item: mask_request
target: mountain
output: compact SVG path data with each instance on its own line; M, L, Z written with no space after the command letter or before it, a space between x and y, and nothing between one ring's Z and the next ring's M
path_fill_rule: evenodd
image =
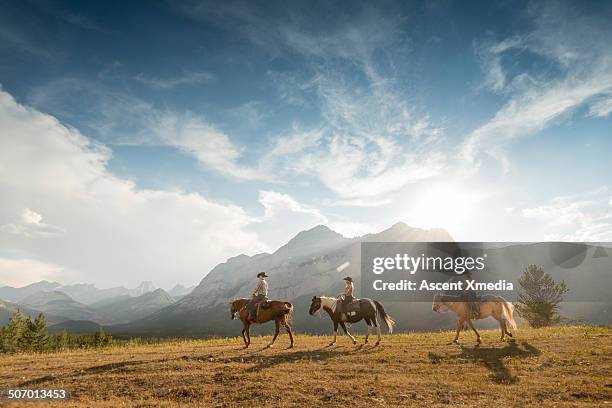
M148 281L143 282L135 288L129 289L122 286L104 289L98 289L94 284L79 283L68 285L63 285L56 282L41 281L19 288L7 286L0 288L0 299L12 302L18 302L24 298L37 292L59 291L67 295L78 302L88 305L107 299L125 295L130 296L139 296L146 293L154 291L156 288L152 282Z
M144 281L137 287L128 291L128 294L132 296L140 296L149 292L153 292L157 289L151 281Z
M89 305L103 300L125 295L132 296L139 296L148 292L152 292L156 289L152 282L148 281L145 281L135 288L129 289L121 286L105 289L98 289L95 285L82 283L62 286L56 289L68 295L79 302Z
M165 307L175 303L175 299L162 289L157 289L151 292L147 292L137 297L133 297L126 295L110 299L104 300L90 306L101 314L109 317L114 322L129 322L133 320L139 319L151 314Z
M61 284L54 282L49 282L45 280L25 286L17 288L15 287L5 286L0 288L0 299L11 302L18 302L22 299L34 293L41 291L51 291L61 287Z
M109 320L101 314L85 305L73 299L64 293L59 291L39 291L28 296L20 301L20 304L24 305L51 315L61 316L71 320L89 320L97 322L103 322Z
M175 300L177 300L189 294L196 286L194 285L195 286L186 287L180 284L176 284L172 289L168 291L168 294L172 296Z
M303 316L303 309L307 309L312 295L334 295L344 287L343 276L351 275L359 282L360 266L360 242L413 241L453 241L452 237L443 229L427 230L409 227L401 222L382 232L351 239L344 237L325 226L318 226L306 231L302 231L272 254L265 253L252 256L241 255L231 258L212 269L192 292L175 303L149 316L126 325L111 326L108 330L119 333L162 334L235 334L239 327L228 319L228 302L236 298L249 296L256 282L256 273L266 271L269 276L271 298L293 301L300 310L300 315L296 314L296 322L302 330L321 330L330 323ZM339 273L338 266L349 264Z
M3 326L7 324L11 316L19 309L23 315L30 316L33 320L37 317L40 311L26 306L0 300L0 326ZM63 317L45 313L45 317L48 323L52 324L61 322L67 319Z

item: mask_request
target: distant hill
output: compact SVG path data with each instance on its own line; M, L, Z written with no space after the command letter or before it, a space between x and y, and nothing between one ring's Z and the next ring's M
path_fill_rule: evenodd
M129 296L139 296L152 291L156 289L155 285L149 281L144 281L136 287L131 289L121 286L105 289L100 289L92 284L75 284L62 286L56 289L68 295L79 302L89 305L98 302L102 300L126 295Z
M109 320L98 312L79 302L62 292L56 291L38 291L21 300L20 304L24 305L51 315L62 316L70 320L89 320L97 322L103 322Z
M152 282L148 281L143 282L134 288L127 288L119 286L111 288L101 289L92 284L82 283L63 285L56 282L41 281L22 287L18 288L7 286L0 288L0 299L17 303L28 296L41 291L58 291L67 295L78 302L88 305L107 299L114 298L118 296L139 296L157 289Z
M70 333L75 333L79 334L92 333L99 331L101 324L86 320L69 320L64 322L59 323L48 326L48 333L59 333L63 331Z
M101 301L95 304L90 307L114 322L129 322L133 320L139 319L151 314L165 307L175 303L175 299L162 289L158 289L151 292L147 292L137 297L133 297L126 295Z
M33 319L35 319L41 311L23 305L19 305L11 302L0 300L0 326L6 325L13 314L19 309L23 315L29 316ZM48 323L58 323L67 320L66 318L61 316L57 316L53 314L45 313L45 317Z
M5 286L0 288L0 299L11 302L18 302L22 299L30 295L40 291L52 291L62 286L62 285L56 282L49 282L45 280L25 286L17 288L15 287Z

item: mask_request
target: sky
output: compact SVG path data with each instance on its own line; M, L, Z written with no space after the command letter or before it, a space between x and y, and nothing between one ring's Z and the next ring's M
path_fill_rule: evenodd
M212 2L192 0L155 2L1 1L0 26L0 284L23 285L40 279L94 283L100 287L133 286L145 279L163 287L197 284L215 265L235 255L273 251L300 231L322 224L348 237L380 231L400 221L419 228L445 228L456 241L612 241L612 2L517 1L483 2L443 1L413 2Z

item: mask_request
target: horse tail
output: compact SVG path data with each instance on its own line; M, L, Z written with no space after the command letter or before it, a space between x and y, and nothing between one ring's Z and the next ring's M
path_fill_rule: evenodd
M375 300L374 301L377 310L380 314L388 329L388 333L392 334L395 322L386 312L382 304Z
M504 316L506 320L510 325L513 329L517 329L517 326L513 316L514 307L512 303L507 301L503 301L502 303Z

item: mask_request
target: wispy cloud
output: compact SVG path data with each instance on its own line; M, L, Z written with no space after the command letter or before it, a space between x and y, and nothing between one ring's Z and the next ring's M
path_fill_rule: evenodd
M607 186L603 186L595 190L573 195L555 197L547 204L522 210L522 215L534 221L539 221L545 223L545 228L548 232L544 234L543 239L550 240L573 241L591 241L600 242L612 240L612 202L605 203L610 194Z
M523 36L509 38L499 43L488 46L484 65L487 85L497 92L503 90L509 93L509 100L495 115L492 119L469 134L463 145L460 156L469 163L478 166L483 156L489 155L508 165L503 145L516 138L531 135L571 113L581 106L592 104L588 114L605 117L609 112L607 103L595 98L611 93L612 87L612 47L607 39L612 35L612 29L605 17L585 13L578 16L572 12L572 5L568 3L551 2L532 5L531 11L534 27L533 31ZM503 58L506 52L518 49L546 59L559 74L552 77L521 71L509 79L503 69Z
M160 78L148 76L142 73L140 73L134 77L134 79L144 84L163 89L170 89L181 86L193 85L210 83L216 79L216 76L207 72L184 72L182 75L164 78Z

